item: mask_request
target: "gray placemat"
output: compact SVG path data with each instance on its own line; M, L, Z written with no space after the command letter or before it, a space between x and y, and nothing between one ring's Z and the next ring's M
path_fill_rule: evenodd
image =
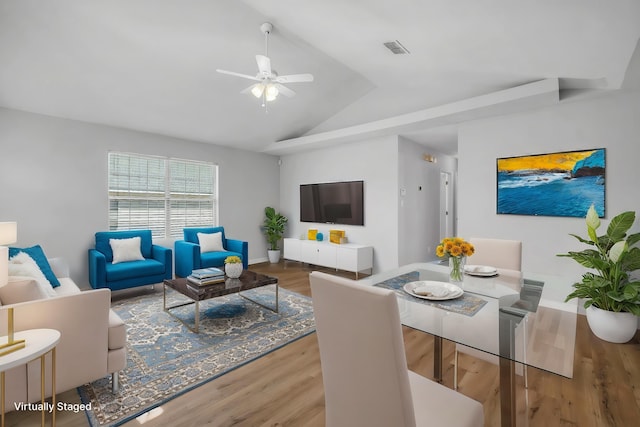
M474 316L487 302L487 301L465 292L461 297L450 300L435 301L418 298L410 295L404 291L403 286L407 283L419 280L419 272L413 271L384 281L373 285L395 291L397 295L404 299L436 307L445 310L468 316Z

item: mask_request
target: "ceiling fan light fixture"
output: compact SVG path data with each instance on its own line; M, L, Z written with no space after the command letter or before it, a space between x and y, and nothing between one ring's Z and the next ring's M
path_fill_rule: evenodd
M270 83L266 87L265 92L266 100L270 102L270 101L274 101L277 97L279 93L279 92L276 86Z
M302 74L278 75L276 71L271 68L271 60L268 55L268 47L269 35L273 29L273 25L269 23L264 23L260 28L265 37L265 55L259 54L255 56L258 67L258 73L254 75L245 74L221 69L216 69L217 73L225 74L250 80L254 82L251 86L247 87L240 91L241 94L251 94L262 101L262 106L266 108L266 103L275 101L280 93L289 98L295 96L296 92L284 85L290 83L312 82L314 79L312 74L306 73Z
M259 84L255 84L251 90L251 92L256 98L260 98L262 95L264 91L264 85L261 83L257 83Z

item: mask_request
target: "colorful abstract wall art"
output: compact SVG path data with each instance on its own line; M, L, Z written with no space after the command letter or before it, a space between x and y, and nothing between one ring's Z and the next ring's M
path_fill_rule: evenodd
M605 216L605 179L606 163L605 148L590 150L563 152L497 159L497 214L506 214L548 216L584 217L592 203L601 218Z

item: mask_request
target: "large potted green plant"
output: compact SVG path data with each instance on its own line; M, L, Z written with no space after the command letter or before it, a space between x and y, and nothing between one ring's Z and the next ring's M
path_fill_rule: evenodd
M627 342L635 335L638 323L637 318L640 314L640 281L630 276L631 272L640 269L640 249L636 246L640 239L640 233L627 235L635 220L635 212L631 211L624 212L614 217L610 222L605 234L598 236L596 231L600 226L600 220L593 206L591 206L586 216L586 220L588 239L572 234L571 235L590 247L579 252L571 252L557 255L572 258L583 266L593 270L584 274L581 281L573 285L574 290L565 299L581 298L585 300L584 305L589 325L594 334L603 340L620 343Z
M271 207L266 207L264 211L265 215L262 227L262 230L266 237L269 246L268 251L268 255L270 263L275 263L279 262L280 254L279 242L283 236L285 227L288 221L288 219L283 215L275 211L275 209Z

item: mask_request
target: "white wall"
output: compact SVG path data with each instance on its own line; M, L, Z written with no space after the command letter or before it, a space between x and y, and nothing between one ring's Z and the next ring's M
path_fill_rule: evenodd
M316 151L288 155L281 158L282 162L280 169L280 204L282 213L290 219L286 236L291 237L298 237L310 228L317 228L327 236L330 228L344 229L350 242L374 246L374 272L398 267L398 138L394 136L375 139L342 145ZM365 226L316 224L299 222L299 185L302 184L352 180L364 180Z
M440 240L440 217L441 213L440 200L440 171L450 172L453 179L456 166L456 159L400 137L399 142L399 185L400 191L398 235L400 265L436 259L435 248ZM437 157L437 163L426 162L422 157L426 152Z
M608 220L622 211L633 210L640 214L640 169L637 164L640 157L640 91L628 90L589 100L562 101L558 106L545 108L537 111L467 123L459 131L459 235L466 236L509 238L523 241L523 270L567 275L578 279L585 269L572 260L555 256L570 250L580 250L585 247L567 233L585 236L586 229L583 218L543 217L507 215L496 215L496 158L521 155L606 147L606 218L602 227L608 225ZM640 218L637 220L633 230L639 231Z
M249 262L266 260L266 242L260 231L264 207L268 205L277 206L279 202L279 174L277 157L208 144L111 127L55 118L0 108L0 221L18 221L18 246L42 245L48 256L63 256L70 264L72 278L81 286L88 286L87 249L93 245L94 233L108 228L107 167L107 151L123 151L209 161L219 164L219 223L224 226L227 236L249 241Z

